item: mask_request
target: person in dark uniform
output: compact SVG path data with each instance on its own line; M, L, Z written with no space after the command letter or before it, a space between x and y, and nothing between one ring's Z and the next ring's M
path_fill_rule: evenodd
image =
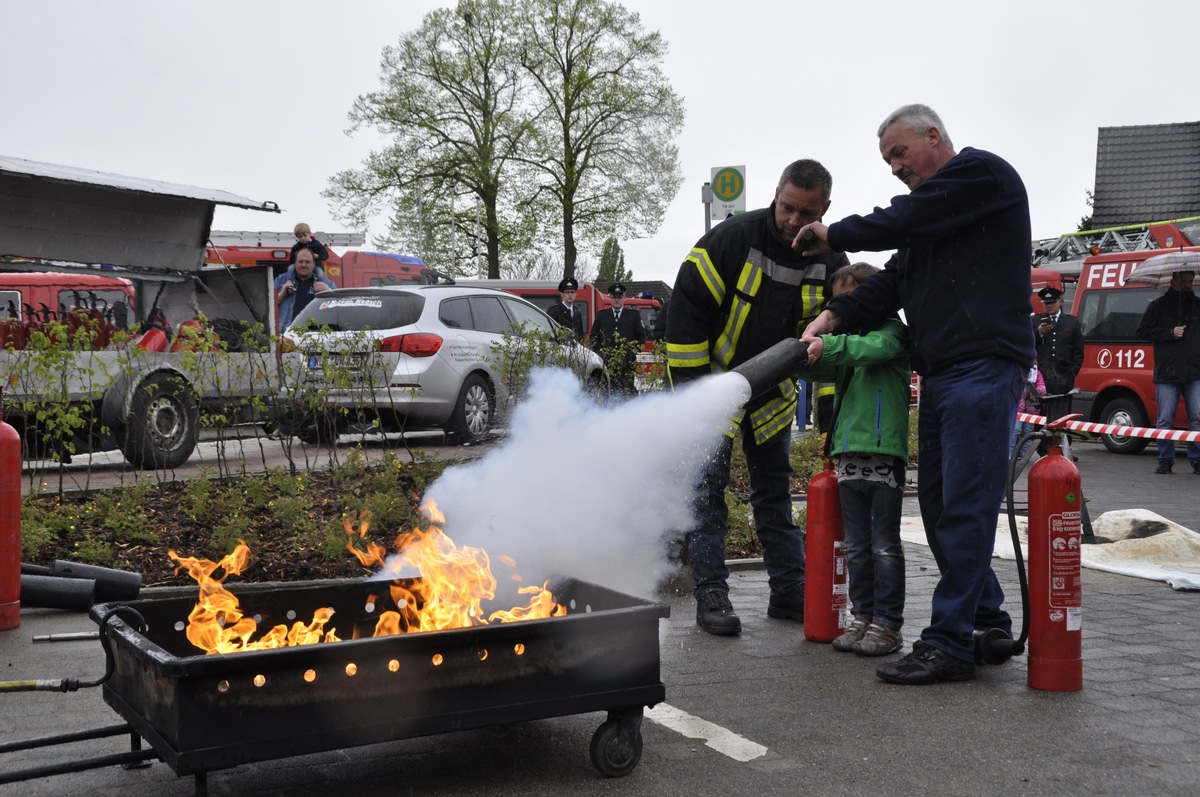
M614 283L607 289L612 307L598 312L590 336L590 346L602 357L609 372L613 394L629 397L636 395L635 380L636 357L647 337L638 309L624 307L626 286L621 283Z
M583 316L583 309L574 305L578 284L576 280L571 278L561 280L557 288L560 293L561 301L550 308L547 312L552 319L563 327L572 330L576 340L582 340L586 331Z
M1047 397L1064 396L1064 398L1051 398L1043 402L1043 409L1049 422L1069 413L1069 399L1065 397L1074 386L1075 378L1082 366L1084 358L1084 343L1077 318L1062 311L1062 291L1047 285L1037 293L1045 309L1045 314L1034 316L1032 323L1034 331L1038 366L1044 377Z

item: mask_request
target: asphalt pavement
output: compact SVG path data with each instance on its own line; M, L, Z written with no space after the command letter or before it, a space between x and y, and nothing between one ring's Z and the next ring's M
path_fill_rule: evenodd
M1195 795L1200 784L1200 648L1193 630L1200 594L1173 590L1163 583L1084 569L1083 690L1045 693L1026 686L1026 657L982 670L973 681L924 687L888 686L873 676L879 660L832 652L830 645L805 641L800 624L766 618L767 577L757 562L742 562L734 570L731 595L745 626L740 637L713 637L695 628L694 603L686 590L667 589L658 598L672 609L660 632L661 676L666 688L666 705L649 712L641 728L644 747L640 763L626 778L605 779L589 763L589 740L605 715L591 713L419 738L245 765L209 775L208 792L215 795L491 795L528 797L619 793L633 797L669 795L883 794L1074 795ZM1115 509L1147 508L1195 530L1200 479L1184 467L1171 476L1154 475L1154 455L1114 456L1094 442L1075 446L1092 519ZM25 609L18 629L0 632L0 680L99 676L105 658L97 641L33 642L33 636L94 629L84 614ZM0 693L0 744L119 723L96 689L67 693L28 692ZM194 793L192 778L177 778L165 763L138 769L112 767L0 787L0 795L182 795ZM909 545L906 638L910 644L927 621L936 568L926 547ZM128 749L128 738L118 737L58 749L0 753L0 773ZM1015 612L1019 607L1014 563L992 560ZM916 514L916 499L906 499L905 513Z

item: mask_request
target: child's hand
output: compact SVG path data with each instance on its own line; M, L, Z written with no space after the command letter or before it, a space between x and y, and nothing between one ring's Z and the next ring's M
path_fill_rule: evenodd
M818 336L804 336L799 339L807 345L807 361L810 366L816 364L821 358L823 351L824 342L822 337Z

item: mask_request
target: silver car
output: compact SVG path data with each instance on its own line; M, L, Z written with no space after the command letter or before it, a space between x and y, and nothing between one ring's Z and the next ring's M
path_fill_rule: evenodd
M319 293L285 330L283 405L290 411L289 430L309 442L327 442L353 424L369 424L381 433L441 428L454 442L469 443L485 437L495 425L498 408L506 410L525 387L530 365L563 365L571 368L593 389L602 390L608 379L599 356L575 342L571 335L530 302L498 289L440 284L343 289Z

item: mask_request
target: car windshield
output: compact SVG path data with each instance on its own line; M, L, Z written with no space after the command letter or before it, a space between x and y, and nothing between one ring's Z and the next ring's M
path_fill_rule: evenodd
M290 328L296 329L308 326L315 328L327 327L334 331L359 331L367 329L388 329L411 325L417 321L424 306L425 296L404 292L339 292L325 297L319 296L313 299L291 323Z

